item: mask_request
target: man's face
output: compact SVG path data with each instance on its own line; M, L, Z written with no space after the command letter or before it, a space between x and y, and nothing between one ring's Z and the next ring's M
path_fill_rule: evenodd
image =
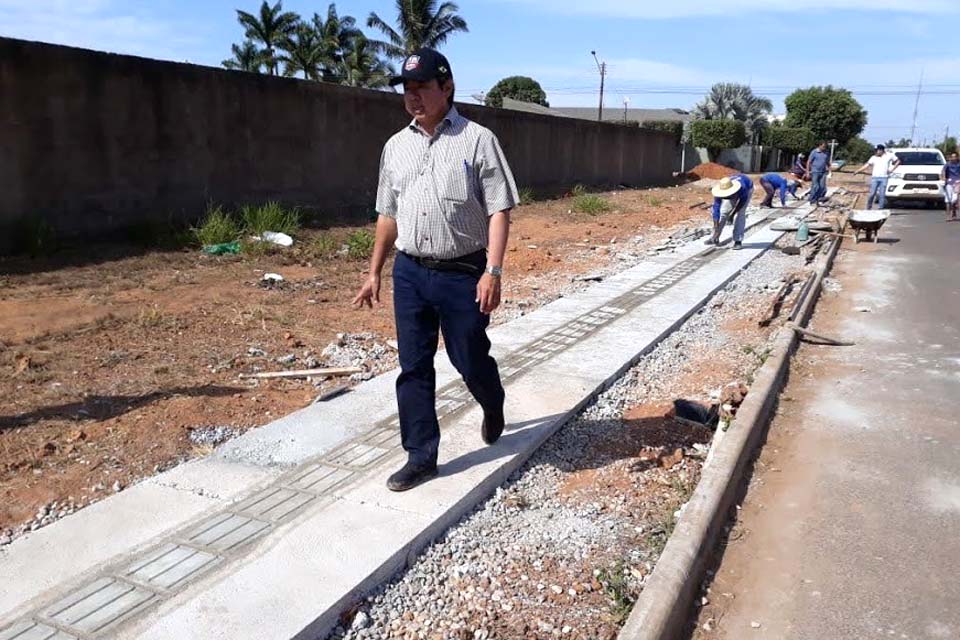
M452 90L452 82L447 80L442 87L437 80L435 79L425 82L409 80L404 82L404 99L407 112L419 122L437 122L449 111L448 98Z
M820 143L822 144L818 145L818 148L821 152L826 151L827 146L826 143Z
M949 156L949 162L953 164L955 164L960 161L960 155L959 157L957 153L951 153Z
M879 157L884 155L885 151L884 149L876 149L875 154L875 155Z

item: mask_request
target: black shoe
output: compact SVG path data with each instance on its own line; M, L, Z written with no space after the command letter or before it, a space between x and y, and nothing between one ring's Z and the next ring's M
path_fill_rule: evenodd
M481 432L482 438L485 443L490 445L496 442L502 434L504 428L505 422L504 416L502 410L496 414L484 412L484 418L482 423Z
M734 250L738 250L742 249L742 242L737 241L737 242L734 243L733 248Z
M402 468L390 476L387 481L387 487L389 490L399 492L411 489L437 476L438 472L436 464L428 466L407 462Z
M707 238L704 242L705 245L717 245L717 241L714 237L710 236L712 237Z

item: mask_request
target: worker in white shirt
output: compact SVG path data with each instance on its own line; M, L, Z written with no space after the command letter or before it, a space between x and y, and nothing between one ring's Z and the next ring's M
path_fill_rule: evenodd
M900 164L899 160L894 154L886 152L884 145L876 145L875 153L862 167L855 171L854 176L872 167L872 175L866 205L867 210L871 209L875 196L877 197L879 208L884 210L886 203L885 195L889 176Z

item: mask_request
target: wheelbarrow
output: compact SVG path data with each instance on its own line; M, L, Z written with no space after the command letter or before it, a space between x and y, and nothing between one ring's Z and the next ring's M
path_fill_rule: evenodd
M848 217L848 223L854 232L855 242L859 244L861 232L863 232L867 241L871 240L875 243L878 241L879 231L890 215L888 210L853 210Z

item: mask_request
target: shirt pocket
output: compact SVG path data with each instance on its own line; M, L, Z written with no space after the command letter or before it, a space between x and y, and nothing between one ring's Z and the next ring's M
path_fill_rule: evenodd
M451 211L459 209L469 200L473 169L467 164L463 162L455 163L443 173L441 184L441 198L445 203L445 209Z

